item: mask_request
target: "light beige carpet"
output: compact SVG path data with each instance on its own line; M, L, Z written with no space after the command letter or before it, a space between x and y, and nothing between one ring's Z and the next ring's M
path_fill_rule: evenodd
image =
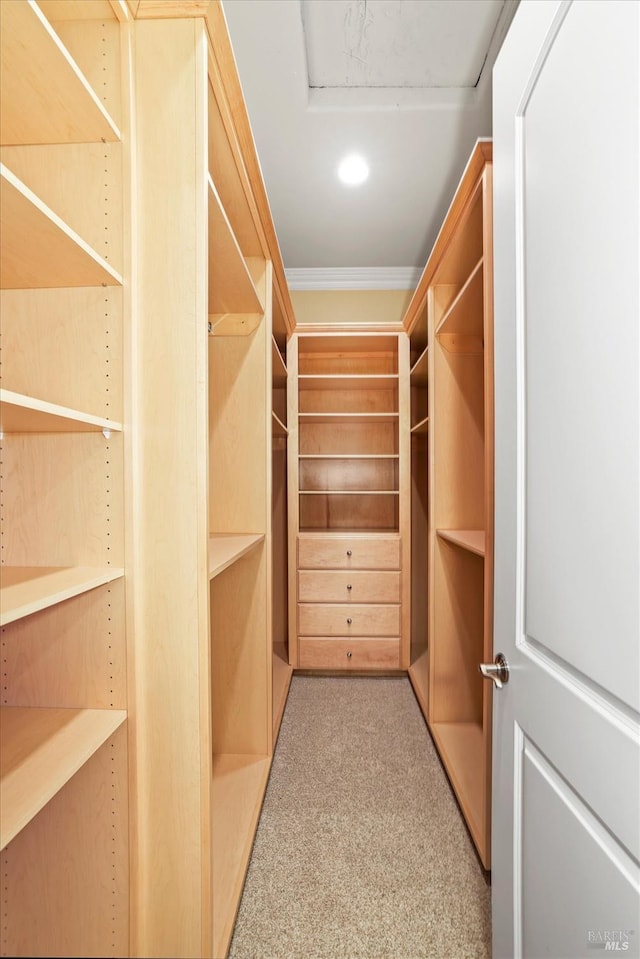
M421 959L426 956L447 959L479 959L490 956L490 891L407 678L334 678L294 676L286 709L231 948L230 959Z

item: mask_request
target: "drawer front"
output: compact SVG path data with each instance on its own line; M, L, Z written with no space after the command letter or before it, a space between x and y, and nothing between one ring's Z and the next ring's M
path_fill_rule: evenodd
M396 570L400 569L400 538L379 539L338 535L308 538L300 536L298 542L298 569L363 569Z
M329 571L301 570L298 574L298 598L299 602L392 603L400 603L400 573L393 571L378 572L374 571Z
M396 605L330 605L298 604L298 631L300 636L335 636L348 637L355 636L368 637L381 636L394 637L400 635L400 607Z
M335 639L326 637L300 639L299 644L299 667L305 669L399 669L400 642L398 638L374 639L376 638Z

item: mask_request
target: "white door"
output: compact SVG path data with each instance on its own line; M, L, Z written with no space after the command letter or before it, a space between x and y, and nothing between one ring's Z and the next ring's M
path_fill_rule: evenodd
M640 760L639 756L640 616L639 171L639 5L637 0L522 0L494 71L495 316L496 460L495 653L503 652L510 664L510 682L494 693L493 858L494 957L591 957L607 950L640 956Z

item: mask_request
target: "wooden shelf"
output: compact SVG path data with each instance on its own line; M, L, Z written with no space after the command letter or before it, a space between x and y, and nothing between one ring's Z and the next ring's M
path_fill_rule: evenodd
M440 755L461 807L475 842L483 848L482 833L483 808L486 794L485 769L486 765L485 748L485 738L481 724L470 722L446 723L430 723L430 728Z
M428 382L428 345L411 368L410 375L410 380L411 386L426 386Z
M299 460L399 460L399 454L299 454Z
M424 434L428 433L429 417L425 417L425 418L412 427L410 432L413 434Z
M103 430L122 431L122 424L79 411L6 390L0 389L0 431L8 433L23 433L28 432L45 433L68 432L99 432Z
M285 389L287 382L287 369L284 360L275 340L272 334L272 386L275 388Z
M1 145L11 145L116 141L120 139L120 132L71 56L36 4L31 2L1 2L0 7L1 20L2 68L0 83Z
M254 548L264 540L264 534L246 534L242 535L232 534L214 534L209 537L209 579L212 579Z
M121 710L62 709L1 707L1 744L0 779L2 792L1 849L5 847L37 814L121 725L126 720L126 712Z
M485 555L485 540L486 538L484 530L447 530L439 529L435 531L439 537L463 549L482 557Z
M332 423L336 424L345 423L363 424L386 423L391 423L398 422L399 415L396 411L395 413L299 413L299 424L310 423Z
M436 328L436 335L444 348L450 352L463 353L482 353L484 341L483 280L483 257L476 264L467 280Z
M399 490L366 490L362 489L356 490L343 490L333 489L331 490L299 490L299 495L325 495L329 496L333 495L348 496L384 496L399 496Z
M283 422L279 418L276 413L272 411L272 435L277 436L287 436L288 432L287 428Z
M285 707L292 675L292 668L289 664L286 649L283 643L275 643L273 649L272 679L273 693L272 697L273 707L273 730L274 742L277 737Z
M210 331L213 335L248 335L256 329L263 317L263 306L244 258L212 180L209 175L208 186L209 286L208 306Z
M124 574L124 570L120 568L73 567L31 567L1 566L0 571L1 584L0 593L0 625L3 626L98 587L121 578Z
M212 820L213 903L213 957L226 956L240 899L268 777L271 760L265 756L224 754L213 756Z
M298 386L300 391L315 390L354 390L395 389L398 384L398 374L380 374L374 375L354 374L350 375L346 374L316 375L312 374L304 374L298 376Z
M0 162L0 227L3 239L3 253L0 277L0 288L5 289L20 289L113 286L123 285L121 276L76 233L68 226L9 170Z

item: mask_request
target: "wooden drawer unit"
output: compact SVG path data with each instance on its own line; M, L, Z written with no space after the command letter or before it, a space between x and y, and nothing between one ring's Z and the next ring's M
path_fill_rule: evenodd
M334 534L329 536L300 536L298 540L298 569L349 569L396 570L400 569L400 537L373 537L341 535Z
M382 636L397 637L400 633L400 607L396 605L355 604L351 606L340 604L298 604L298 636L340 636L344 637L357 636Z
M301 669L399 669L400 642L398 638L347 638L316 637L299 639L299 664Z
M301 603L400 603L400 573L393 571L359 571L299 570L298 575L298 598Z

